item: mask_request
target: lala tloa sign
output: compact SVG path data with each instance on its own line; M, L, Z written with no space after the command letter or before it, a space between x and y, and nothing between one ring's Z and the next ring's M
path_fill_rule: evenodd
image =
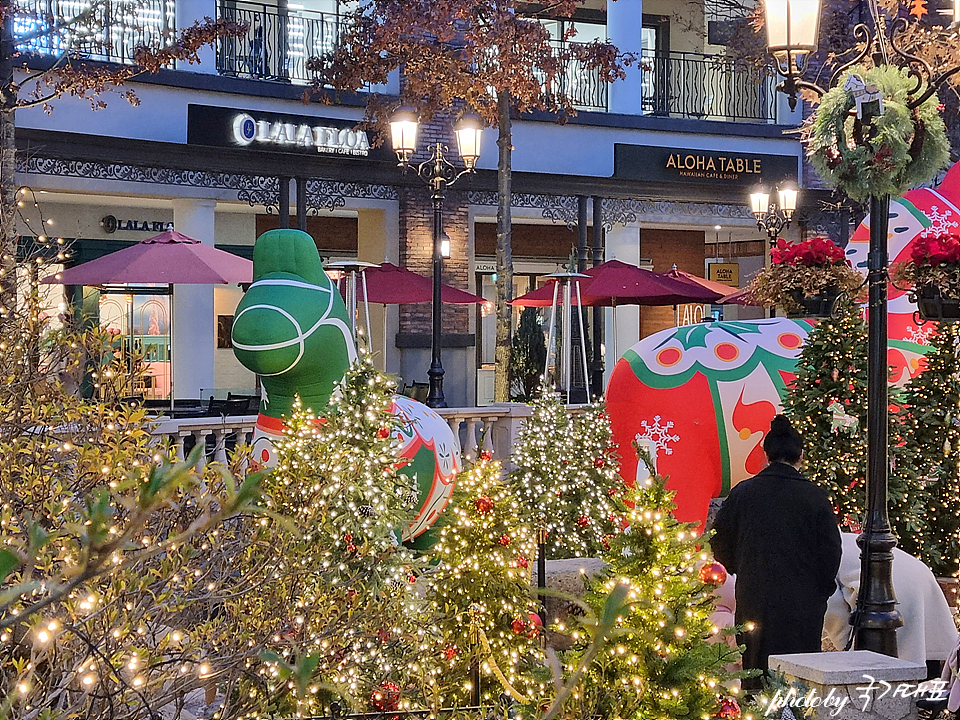
M367 131L357 129L355 121L197 105L188 105L188 143L220 147L247 148L265 151L312 153L366 158L379 153L372 146Z

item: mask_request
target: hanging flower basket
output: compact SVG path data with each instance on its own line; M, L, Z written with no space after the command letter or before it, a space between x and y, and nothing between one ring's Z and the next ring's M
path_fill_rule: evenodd
M889 66L867 68L853 66L838 84L823 96L814 114L803 130L808 156L815 171L830 186L840 189L853 200L862 201L873 195L898 196L907 190L932 180L938 171L949 163L950 146L936 93L911 111L908 104L917 82L906 70ZM853 75L875 89L882 95L882 113L860 119L853 111L856 106L855 94L845 86ZM916 94L922 94L926 87L922 85Z
M954 321L960 320L960 236L953 234L922 235L914 242L909 260L893 267L891 275L894 281L911 288L910 297L918 306L919 315L923 320Z
M953 322L960 321L960 297L955 296L951 297L942 295L937 285L925 285L916 288L916 301L921 319L928 321L948 321Z
M840 294L839 288L835 286L826 287L822 292L806 297L801 290L792 290L790 294L795 305L801 309L796 315L811 317L827 317L832 315L835 304Z
M801 242L790 244L779 238L777 245L771 252L771 265L763 269L751 280L747 291L760 305L779 306L789 315L817 316L822 317L831 315L841 293L855 298L864 284L862 275L853 269L846 259L844 251L828 238L814 237Z

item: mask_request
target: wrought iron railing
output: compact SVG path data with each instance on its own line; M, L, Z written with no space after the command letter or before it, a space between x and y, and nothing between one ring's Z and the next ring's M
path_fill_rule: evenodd
M245 37L223 39L218 43L217 62L218 72L223 75L301 83L310 83L316 74L307 69L307 61L312 58L322 60L333 52L339 37L340 19L337 15L303 10L291 10L272 5L242 0L223 0L219 6L220 17L246 25L249 29Z
M65 55L74 58L129 64L133 62L135 49L140 45L157 47L172 39L175 31L175 0L17 0L13 23L15 43L18 51L23 54L59 57Z
M556 77L550 87L546 88L548 93L566 96L578 110L603 112L608 111L608 83L603 79L599 70L590 68L576 57L571 57L566 63L564 68ZM562 51L569 43L558 40L552 40L555 51ZM541 78L541 83L545 83L545 78Z
M775 75L770 68L759 68L724 56L684 52L662 54L645 52L642 57L643 77L642 107L645 114L664 116L740 122L772 123L776 121L776 108Z

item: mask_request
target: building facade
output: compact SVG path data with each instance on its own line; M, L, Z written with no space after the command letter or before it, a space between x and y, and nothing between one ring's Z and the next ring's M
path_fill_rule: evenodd
M303 87L310 79L305 59L328 52L337 41L341 10L335 0L254 3L243 0L149 0L131 16L113 19L109 34L89 52L92 59L125 62L137 41L207 16L234 19L249 25L248 35L203 51L200 63L132 81L140 105L107 96L108 108L93 112L85 99L58 99L50 115L39 108L18 111L18 182L31 189L38 205L23 212L71 244L70 263L84 262L168 227L248 257L257 234L280 224L279 213L291 212L290 226L307 228L325 260L391 261L428 276L432 271L432 211L427 190L400 172L392 151L356 126L365 111L363 93L332 104L303 103ZM667 271L673 266L704 276L714 261L738 270L741 283L764 262L765 243L748 208L748 194L756 185L798 180L802 151L794 129L800 118L775 93L775 77L729 59L723 34L725 20L705 6L681 18L669 0L591 0L575 19L579 39L606 38L643 59L623 80L607 86L582 68L569 67L564 80L581 111L563 125L547 114L518 117L513 128L515 294L534 288L546 274L567 266L573 249L588 261L614 258ZM146 353L150 378L142 393L163 398L174 373L177 398L253 390L257 380L235 361L228 336L234 310L243 290L238 287L180 286L171 297L126 287L118 295L91 289L73 291ZM476 172L450 189L443 226L452 244L443 280L494 299L497 147L488 131ZM445 308L443 346L447 402L463 406L488 402L492 396L493 318L488 305ZM430 307L371 307L371 344L382 365L408 383L427 380L430 350ZM605 337L606 367L643 334L703 316L702 307L608 309ZM449 140L450 119L439 118L421 134ZM379 92L398 92L397 77ZM42 58L45 47L23 47Z

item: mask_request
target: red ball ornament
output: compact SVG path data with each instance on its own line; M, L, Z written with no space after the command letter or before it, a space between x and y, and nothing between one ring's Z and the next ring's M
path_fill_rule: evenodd
M352 543L353 538L352 534L348 533L343 536L343 538L344 542L348 543Z
M491 511L494 507L494 503L490 497L482 496L475 501L475 509L479 514L484 515Z
M348 544L346 548L348 552L353 552L356 550L356 546L352 544Z
M453 646L446 646L443 650L443 656L445 660L451 660L458 655L459 651L457 647Z
M721 718L733 720L738 720L741 716L741 710L736 700L729 698L721 698L720 703L720 709L716 716L717 718Z
M528 566L528 560L523 556L518 556L517 560L516 561L518 566L522 568L527 568Z
M529 615L530 624L537 628L541 628L543 625L542 619L538 613L531 612Z
M599 457L594 459L593 464L595 468L600 469L604 468L606 463L605 458Z
M395 683L387 681L381 684L371 695L370 700L370 704L374 709L382 711L394 711L399 707L400 699L400 689Z
M698 577L701 582L707 585L720 586L727 580L727 572L725 568L721 563L715 561L704 565L699 569Z
M511 538L507 535L505 534L500 537L498 541L500 545L505 547L506 546L511 542Z
M511 629L515 634L519 634L523 633L526 629L526 623L522 619L518 618L511 621Z
M417 581L417 577L411 574L412 575L409 575L407 579L409 584L415 584Z
M387 439L390 435L390 429L387 427L380 427L377 432L377 437L381 439Z
M489 462L492 458L492 454L489 451L485 450L479 454L480 459L485 462Z
M582 528L584 528L588 526L590 522L589 516L584 515L580 515L577 520L577 525Z

